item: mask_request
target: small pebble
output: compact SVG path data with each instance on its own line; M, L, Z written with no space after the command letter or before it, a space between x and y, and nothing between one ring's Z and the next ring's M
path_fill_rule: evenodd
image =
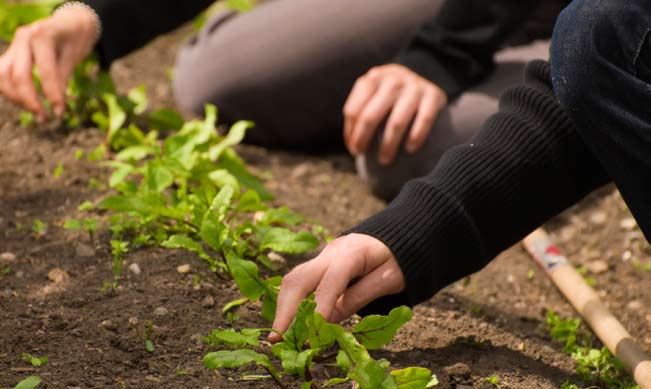
M159 317L165 316L169 313L168 309L167 309L164 307L159 307L154 310L154 315L157 316L161 316Z
M23 272L25 271L19 270L15 273L16 278L23 278L25 273Z
M622 255L622 261L626 262L632 258L632 252L630 250L626 250Z
M279 268L285 267L286 263L286 259L281 255L275 252L271 251L268 255L269 260L276 266Z
M137 317L130 317L128 320L128 322L130 326L134 326L138 325L139 321Z
M586 267L590 273L595 274L600 274L605 272L608 271L609 267L608 263L604 261L600 260L594 260L596 261L587 262Z
M637 224L634 218L625 218L620 221L620 226L621 228L626 230L630 230L634 229L637 225Z
M210 308L214 306L215 304L214 297L209 295L203 299L203 300L201 304L203 308Z
M632 300L627 304L627 308L631 310L640 310L644 306L642 302L639 300Z
M182 264L177 267L177 272L181 274L185 274L190 272L191 268L189 264Z
M95 251L92 247L87 245L83 243L78 243L76 246L75 251L76 249L76 254L81 257L91 257L95 255Z
M651 323L651 314L647 314L645 317L646 320Z
M59 284L67 282L69 280L69 276L68 273L63 270L59 268L53 268L48 274L48 279L55 283L55 284Z
M117 325L110 320L105 320L100 323L101 328L102 327L111 330L113 330L117 329Z
M593 224L597 225L601 225L605 223L607 219L607 215L606 213L601 211L597 211L597 212L592 213L589 218L589 221Z
M253 221L258 222L259 222L263 219L265 212L263 211L256 211L253 216Z
M135 275L139 275L141 274L141 270L138 264L136 263L131 263L129 266L129 270Z
M452 377L470 378L472 372L469 366L463 363L456 363L456 364L446 367L443 369L446 374Z
M8 263L13 262L16 260L16 255L13 253L9 252L5 252L1 254L0 255L0 261Z

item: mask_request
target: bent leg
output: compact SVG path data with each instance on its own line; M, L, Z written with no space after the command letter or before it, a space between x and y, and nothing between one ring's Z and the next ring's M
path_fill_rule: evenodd
M576 0L560 14L554 31L551 60L554 91L571 117L584 141L599 160L618 187L649 240L651 235L651 108L651 2L639 0L620 1L598 0Z
M221 120L230 121L241 119L253 120L258 126L247 134L247 141L271 147L289 147L313 149L343 145L342 126L342 107L354 81L371 67L391 60L409 37L425 20L434 16L442 0L385 0L363 1L333 0L275 0L260 5L248 13L237 15L221 15L206 24L202 31L179 52L175 71L174 88L176 98L181 107L200 113L205 103L210 102L219 106Z
M441 156L449 149L466 141L480 129L486 120L498 110L498 100L501 93L509 87L522 83L523 74L526 63L533 59L547 59L549 51L549 42L539 41L529 45L505 49L496 56L497 65L493 74L479 85L466 92L441 111L426 141L415 154L406 153L402 144L393 164L387 166L381 165L377 162L379 142L382 138L381 134L375 137L372 145L365 155L357 159L356 163L359 175L370 185L374 194L386 200L392 200L407 181L428 174L436 165Z

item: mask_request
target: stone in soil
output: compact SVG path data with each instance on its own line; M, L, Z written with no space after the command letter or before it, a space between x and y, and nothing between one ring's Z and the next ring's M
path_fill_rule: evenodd
M214 306L215 304L214 297L209 295L204 298L202 302L202 307L206 308L210 308Z
M634 229L637 225L637 224L634 218L630 217L632 218L626 218L621 220L620 223L620 227L625 230L630 230Z
M76 252L77 255L81 257L91 257L95 255L95 251L92 247L87 245L83 243L78 243L75 248Z
M135 275L139 275L141 274L141 270L138 264L137 263L133 263L129 265L129 270Z
M467 364L461 363L456 363L456 364L446 367L442 370L451 378L451 381L457 382L459 379L464 380L471 378L471 370Z
M602 260L597 260L589 262L585 265L589 272L593 274L600 274L606 272L609 268L609 267L608 263Z
M1 254L0 255L0 262L7 263L14 262L16 259L16 255L13 253L9 252L5 252Z
M638 300L632 300L627 304L627 308L631 310L638 310L642 309L644 305L642 301Z
M589 220L592 224L599 225L600 225L604 224L607 220L607 215L605 212L601 211L598 211L594 212L590 215Z
M48 274L48 279L55 283L56 284L61 284L66 282L70 279L68 273L63 270L59 268L53 268Z
M154 315L156 316L160 316L160 317L168 315L169 311L167 308L163 307L159 307L154 310Z
M189 264L182 264L177 267L177 272L181 274L185 274L190 272L191 268Z

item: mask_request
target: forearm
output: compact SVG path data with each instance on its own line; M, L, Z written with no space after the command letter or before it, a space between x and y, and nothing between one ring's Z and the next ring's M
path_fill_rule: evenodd
M170 31L190 20L211 4L212 0L195 0L187 2L180 2L169 0L81 0L97 11L102 27L102 35L97 43L96 47L102 66L107 67L113 61L141 47L157 36Z
M373 236L384 242L397 258L406 280L407 293L376 302L377 307L404 303L415 304L427 299L444 286L482 268L499 253L517 242L535 228L608 181L607 176L599 163L586 148L551 90L548 65L540 60L528 65L526 84L509 89L502 97L499 112L490 118L477 136L464 145L452 149L445 154L433 172L428 176L409 182L386 210L368 219L352 231Z

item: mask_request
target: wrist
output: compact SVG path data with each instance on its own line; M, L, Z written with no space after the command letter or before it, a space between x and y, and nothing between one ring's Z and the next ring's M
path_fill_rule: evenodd
M76 26L75 30L80 32L85 37L92 37L92 44L96 43L99 39L101 35L101 22L95 10L85 3L75 1L71 1L62 4L62 5L55 9L52 16L63 19L65 23Z

